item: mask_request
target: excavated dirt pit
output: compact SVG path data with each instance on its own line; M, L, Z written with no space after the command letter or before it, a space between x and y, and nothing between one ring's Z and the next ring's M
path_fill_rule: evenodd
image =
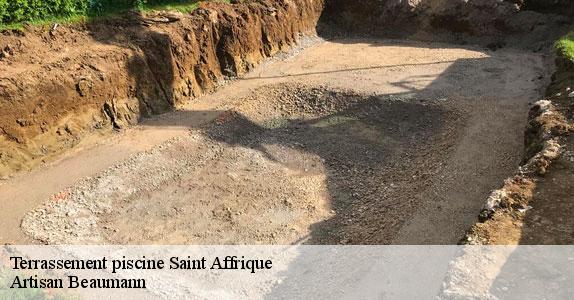
M231 83L214 94L203 97L176 112L154 118L116 138L33 173L41 177L43 182L31 182L35 176L14 178L14 184L0 191L0 196L24 195L5 221L23 219L21 228L27 236L44 243L181 244L286 244L303 242L313 244L425 244L456 243L473 222L487 195L514 171L522 156L522 137L529 103L538 99L547 74L540 55L512 50L491 52L478 48L458 48L447 45L379 40L342 40L316 43L296 55L268 62L241 80ZM39 187L32 193L20 193L32 183ZM8 232L9 238L18 239L18 233Z

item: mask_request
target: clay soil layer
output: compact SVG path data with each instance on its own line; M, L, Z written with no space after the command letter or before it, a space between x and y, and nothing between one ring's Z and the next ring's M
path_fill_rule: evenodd
M543 58L536 53L505 49L493 52L478 48L390 40L338 39L327 42L316 40L306 49L263 64L243 78L230 83L213 94L201 97L175 112L152 118L91 148L71 154L63 160L9 180L0 190L0 205L1 241L6 242L149 244L286 244L302 242L317 244L455 244L473 223L488 193L514 172L522 157L524 128L529 103L539 99L548 77Z

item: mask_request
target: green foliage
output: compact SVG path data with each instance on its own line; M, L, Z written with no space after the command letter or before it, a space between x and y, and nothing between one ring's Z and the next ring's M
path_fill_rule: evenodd
M7 24L44 19L57 16L62 17L68 17L87 13L88 7L90 2L85 0L0 0L0 24Z
M560 53L561 54L573 61L574 61L574 31L573 31L568 34L556 42L556 47Z
M186 11L186 9L195 8L198 0L0 0L0 28L7 27L25 22L38 22L55 19L68 19L78 17L87 17L107 15L131 9L143 10L166 7Z
M0 0L0 24L2 24L5 17L6 18L7 18L8 12L8 0Z

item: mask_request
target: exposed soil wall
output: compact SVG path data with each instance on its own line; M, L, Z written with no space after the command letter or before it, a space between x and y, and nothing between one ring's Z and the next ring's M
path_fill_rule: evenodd
M314 30L323 7L322 0L293 0L289 1L256 0L231 5L209 3L188 15L172 13L129 14L125 16L92 22L83 25L57 26L3 32L0 41L0 118L0 177L15 171L26 169L48 158L53 154L77 144L86 138L137 123L141 117L165 112L201 94L212 91L228 77L244 74L263 59L294 43L299 34Z
M475 43L487 45L494 49L507 46L531 48L538 51L550 41L557 38L563 31L558 29L563 24L569 22L567 17L545 15L534 11L523 11L522 0L508 0L504 1L488 0L384 0L380 1L360 0L356 1L344 0L332 0L327 2L323 19L329 23L339 26L344 32L364 33L372 35L407 38L432 41L438 40L457 43ZM327 32L333 31L331 27L327 26L322 29Z
M331 30L331 25L337 25L342 27L345 31L358 32L363 32L373 34L382 34L400 36L417 29L419 25L415 10L418 5L418 1L403 1L387 0L383 1L361 0L354 1L346 0L331 0L326 2L325 6L325 10L322 18L325 24L322 29L325 31Z

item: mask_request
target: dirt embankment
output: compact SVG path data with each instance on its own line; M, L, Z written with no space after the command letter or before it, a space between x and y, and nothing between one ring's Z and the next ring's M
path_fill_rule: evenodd
M480 223L473 226L462 242L472 244L574 244L574 224L570 215L574 207L574 138L574 62L558 53L556 61L557 69L548 88L546 99L538 101L531 109L525 134L525 154L524 163L513 178L509 178L501 189L492 192L480 217Z
M532 49L538 51L547 46L564 31L559 28L570 21L567 17L524 10L521 0L507 0L503 1L483 0L411 0L407 1L395 0L372 1L368 0L333 0L327 2L323 16L325 23L341 28L346 32L361 33L371 35L406 38L430 41L442 41L463 44L467 43L488 45L489 48L496 49L503 47L516 47ZM322 31L333 33L332 26L323 26Z
M130 14L121 17L91 22L79 25L45 27L3 32L0 41L2 52L0 62L0 177L34 166L55 154L97 136L136 123L143 117L168 111L191 99L212 91L227 78L244 74L264 58L295 43L299 34L314 30L323 6L322 1L310 0L280 1L258 0L233 5L214 3L204 4L191 14L166 13Z

